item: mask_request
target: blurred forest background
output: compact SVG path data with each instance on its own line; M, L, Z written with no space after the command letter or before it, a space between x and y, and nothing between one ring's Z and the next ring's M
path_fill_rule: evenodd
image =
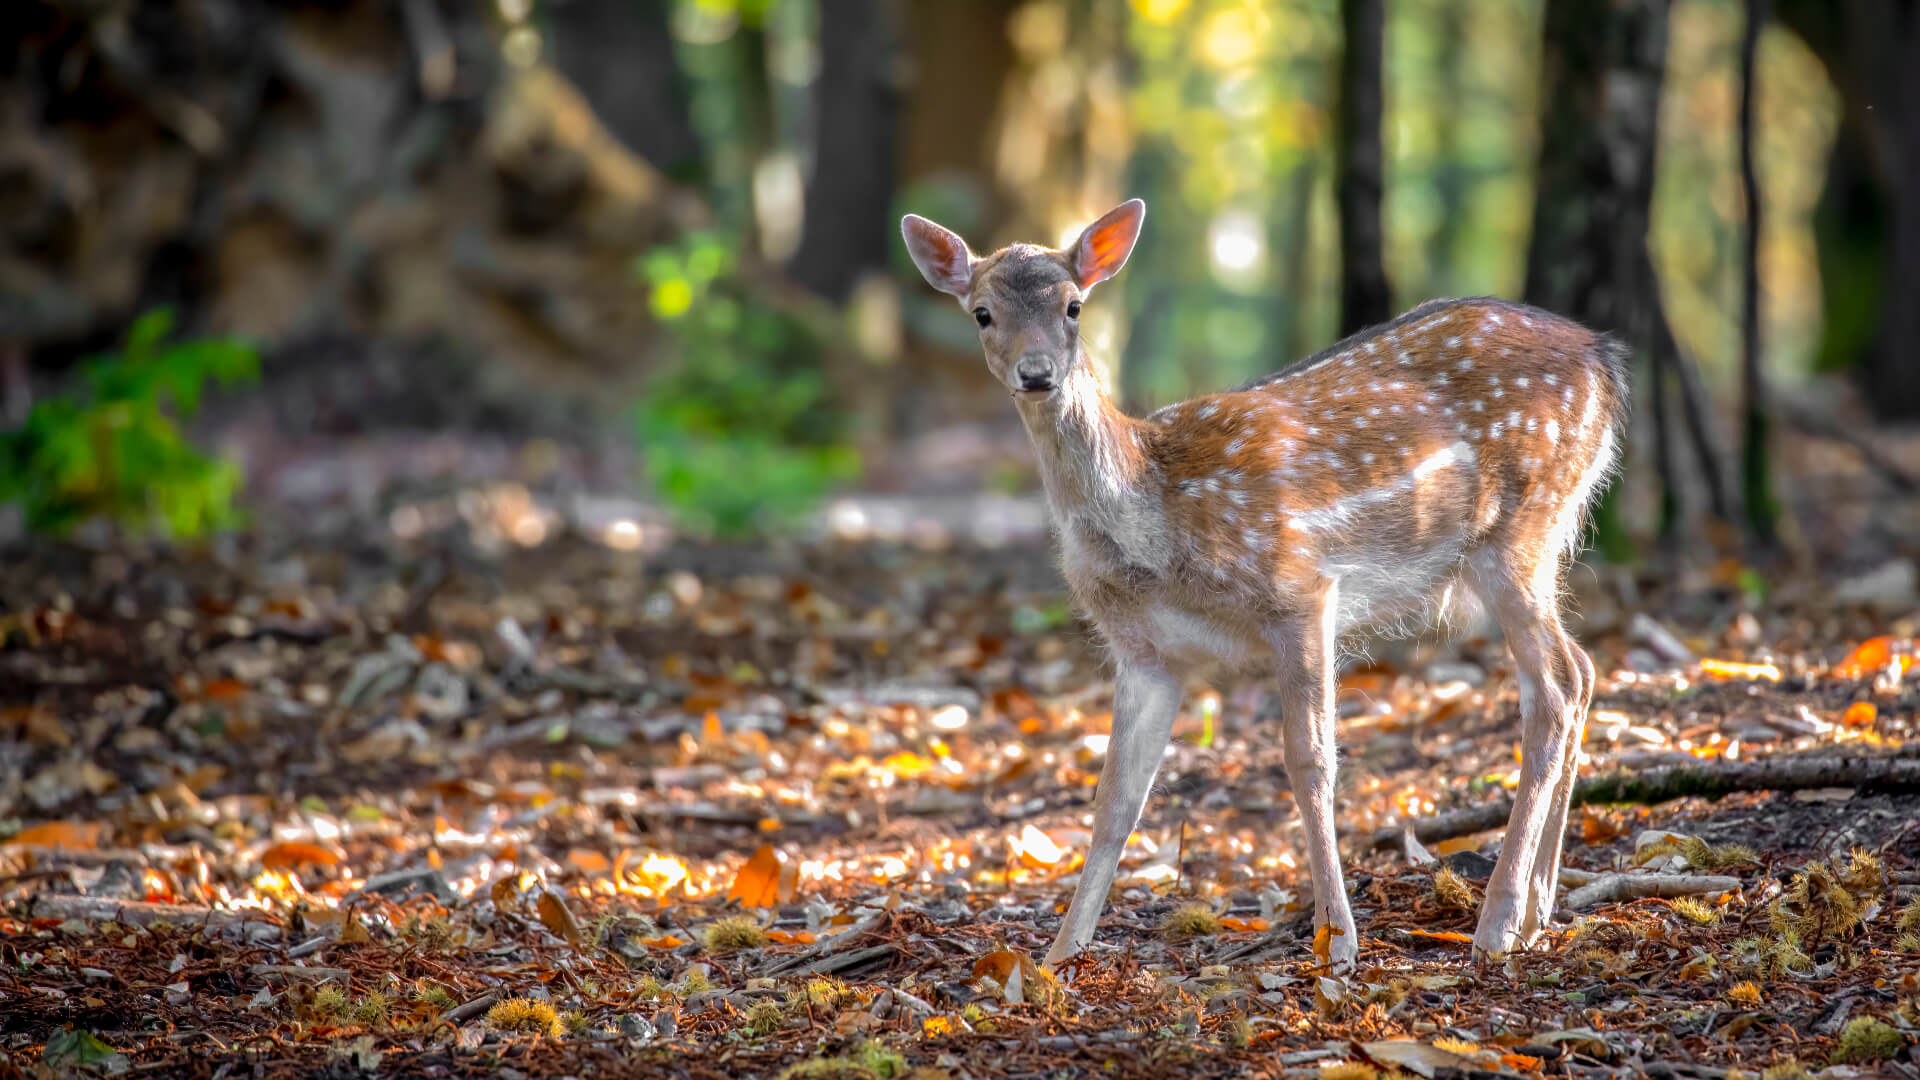
M1680 549L1870 559L1920 532L1912 495L1920 458L1920 304L1920 3L1907 0L424 0L14 0L0 54L0 497L16 504L7 529L68 530L100 517L187 534L240 521L231 506L308 506L304 526L377 510L403 535L436 527L435 512L486 517L523 545L577 527L629 548L675 536L802 527L901 534L937 544L961 528L984 540L1039 525L1027 445L960 312L921 286L897 238L901 212L933 216L982 249L1019 239L1059 243L1126 196L1148 200L1148 229L1129 269L1088 308L1087 339L1123 401L1135 410L1249 378L1428 297L1487 293L1532 301L1626 336L1640 351L1632 461L1598 536L1608 556ZM497 482L478 501L402 502L484 477ZM203 401L203 385L259 382Z

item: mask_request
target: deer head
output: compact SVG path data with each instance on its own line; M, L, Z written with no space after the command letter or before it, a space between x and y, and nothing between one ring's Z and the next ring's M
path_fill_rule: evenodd
M976 321L990 372L1020 400L1048 400L1084 362L1079 351L1079 317L1083 305L1094 286L1119 272L1132 250L1144 221L1145 204L1136 198L1120 205L1086 228L1072 247L1064 251L1018 243L985 257L976 257L958 235L927 219L909 214L902 220L902 235L918 269L933 287L956 298Z

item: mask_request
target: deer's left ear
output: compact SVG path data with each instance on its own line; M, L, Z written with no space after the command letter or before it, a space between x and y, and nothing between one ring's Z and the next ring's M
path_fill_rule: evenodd
M1128 259L1142 228L1146 208L1143 201L1136 198L1123 203L1086 228L1071 251L1076 279L1081 289L1086 290L1118 273Z

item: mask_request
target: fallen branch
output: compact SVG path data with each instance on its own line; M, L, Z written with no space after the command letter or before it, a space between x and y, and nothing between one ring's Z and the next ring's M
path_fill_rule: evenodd
M835 954L847 952L860 938L890 923L892 912L882 911L855 924L843 932L821 940L805 949L782 958L770 966L763 974L771 976L793 972L797 969L818 970L817 966L822 960Z
M891 959L898 951L894 945L884 944L861 949L838 953L823 957L806 965L794 974L809 975L843 974L867 966L880 959Z
M278 939L284 931L279 924L267 921L258 913L230 912L207 907L57 894L47 894L30 899L21 905L22 914L27 918L116 922L130 926L147 927L164 923L190 929L198 928L220 937L253 943Z
M1571 806L1618 803L1654 804L1689 797L1716 799L1741 791L1790 791L1834 787L1856 787L1881 792L1920 792L1920 758L1814 756L1663 766L1634 772L1615 772L1579 781L1573 790ZM1410 825L1419 842L1429 843L1497 828L1506 824L1514 805L1509 797L1496 802L1424 818ZM1391 848L1402 842L1407 824L1377 830L1369 841L1370 848Z
M1920 489L1920 479L1886 454L1869 438L1857 430L1807 408L1789 405L1782 410L1788 422L1806 434L1843 444L1854 450L1864 464L1897 491L1910 493Z
M1568 893L1564 902L1566 909L1578 910L1600 904L1647 898L1665 898L1729 892L1740 887L1740 880L1734 877L1710 875L1636 874L1610 873Z
M351 981L351 972L346 969L330 967L311 967L292 965L270 965L262 964L249 966L249 974L273 981L308 980L335 981L348 985Z
M488 992L451 1009L442 1015L441 1020L456 1027L470 1019L488 1011L499 999L498 992Z

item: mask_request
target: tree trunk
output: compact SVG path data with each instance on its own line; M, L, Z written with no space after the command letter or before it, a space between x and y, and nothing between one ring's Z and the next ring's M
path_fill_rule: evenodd
M1646 252L1661 85L1666 54L1669 0L1627 0L1604 4L1581 0L1548 0L1544 21L1542 142L1525 289L1526 301L1618 335L1642 352L1657 337L1653 321L1662 317ZM1611 490L1595 513L1595 536L1604 556L1613 561L1631 555Z
M554 66L574 84L610 132L635 153L664 171L679 172L697 163L701 147L689 117L686 92L674 54L669 19L670 5L663 0L654 4L560 3L543 8Z
M886 269L899 236L888 212L894 196L901 97L898 73L901 65L901 35L888 0L822 0L818 40L821 64L814 90L817 139L807 180L801 243L788 269L791 277L814 292L837 302L845 299L862 273Z
M1384 0L1342 0L1341 11L1344 35L1341 59L1336 146L1341 260L1341 335L1384 321L1390 315L1390 292L1382 261L1383 235L1380 210L1384 184L1381 133L1383 98Z
M1650 339L1652 280L1642 273L1653 183L1658 110L1667 41L1668 0L1632 0L1602 5L1582 0L1548 0L1545 21L1542 140L1525 290L1528 302L1581 319L1598 329L1620 333L1640 348Z
M1913 283L1920 280L1920 185L1912 179L1920 167L1920 20L1920 0L1776 0L1778 18L1802 38L1823 63L1842 100L1842 117L1826 187L1814 219L1827 309L1820 357L1823 368L1856 370L1868 404L1882 419L1920 419L1920 365L1912 361L1913 342L1920 339L1920 306L1909 302Z
M1440 204L1439 223L1430 243L1426 286L1421 296L1460 295L1462 237L1466 236L1470 213L1467 202L1474 178L1464 146L1465 122L1462 112L1468 88L1466 69L1472 59L1467 43L1468 0L1444 0L1434 8L1440 25L1432 31L1439 38L1440 61L1439 84L1453 108L1441 110L1438 118L1437 155L1433 184Z
M1763 203L1758 181L1754 145L1758 41L1766 20L1766 0L1745 0L1746 19L1740 52L1741 84L1738 115L1740 172L1746 212L1746 231L1742 262L1743 307L1741 336L1743 400L1742 491L1745 516L1750 537L1763 548L1772 548L1777 540L1778 505L1773 493L1770 446L1771 417L1767 405L1761 337L1761 289L1758 264L1763 222Z

